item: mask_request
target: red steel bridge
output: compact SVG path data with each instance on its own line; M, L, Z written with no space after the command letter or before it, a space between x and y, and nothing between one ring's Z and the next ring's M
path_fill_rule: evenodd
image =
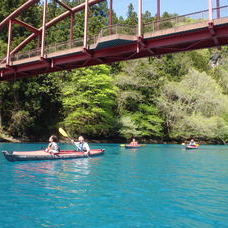
M160 0L157 0L157 9L156 20L144 25L142 19L142 0L138 0L138 24L134 27L113 24L113 0L109 0L109 26L105 27L96 36L91 36L88 32L89 10L92 6L106 0L84 0L79 2L73 9L60 0L54 0L66 10L58 16L48 21L47 9L48 5L48 0L43 0L42 9L42 25L39 29L18 19L22 12L31 7L39 2L39 0L28 0L0 23L0 31L4 27L8 27L8 43L5 53L7 55L0 60L0 80L10 80L25 77L29 77L41 74L100 64L107 64L118 61L133 59L151 56L159 56L165 54L214 47L218 47L228 44L228 5L220 5L220 0L216 0L216 4L214 7L211 0L206 1L208 6L205 10L162 20L160 18ZM46 45L46 35L49 29L68 17L70 22L69 35L69 40L65 42L48 45ZM12 46L12 41L13 23L22 26L31 32L29 36L13 49ZM74 25L74 15L84 10L84 34L82 38L78 39L74 39L73 35ZM25 46L34 40L37 41L37 49L26 51L22 51ZM163 26L169 24L168 28Z

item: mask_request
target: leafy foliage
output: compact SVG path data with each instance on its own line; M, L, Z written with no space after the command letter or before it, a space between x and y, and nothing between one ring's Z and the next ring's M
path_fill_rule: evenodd
M63 97L63 107L65 111L65 117L63 123L70 133L75 136L79 134L83 134L94 137L104 135L108 136L113 134L115 129L117 125L117 120L115 116L115 106L116 108L115 100L117 88L113 86L113 79L109 76L110 71L110 67L103 65L82 69L77 70L70 76L68 81L64 83L63 90L62 89Z
M125 138L129 139L133 137L137 136L141 133L137 130L138 127L135 122L131 117L130 115L123 115L122 117L121 115L120 121L121 127L119 131L121 136L125 137Z
M77 69L70 72L65 71L42 76L35 78L0 83L0 132L16 137L31 140L41 140L56 131L58 126L64 126L72 136L84 135L91 138L112 138L121 136L128 139L134 136L145 140L158 139L186 139L193 137L205 140L227 143L228 139L228 56L227 47L223 47L220 51L216 49L194 51L170 54L156 58L149 58L92 67ZM108 25L108 9L107 2L103 2L90 7L89 32L91 36L99 34L100 30ZM46 33L47 39L45 44L52 45L57 42L69 40L70 26L70 21L68 17L54 26ZM19 18L25 22L39 28L41 24L42 5L37 4L24 12ZM117 24L126 24L134 28L138 22L137 14L134 9L132 4L129 4L127 18L121 17L117 18L115 11L113 21ZM0 20L2 20L25 1L23 0L1 0L0 5ZM13 24L13 48L32 33L20 26ZM74 14L75 21L73 38L78 39L83 37L84 12ZM48 16L49 20L66 10L54 1L48 1ZM167 20L160 23L160 29L171 28L177 23L183 25L192 21L198 22L198 20L183 17L176 21ZM7 28L4 28L0 35L0 56L6 55L7 39ZM147 11L142 15L143 23L155 22L157 18ZM160 19L168 19L179 15L165 12ZM37 47L36 40L28 45L23 50L29 50ZM75 6L78 1L65 0L66 5ZM144 27L145 31L151 31L150 27Z
M227 112L227 97L223 95L221 89L216 82L210 76L205 73L201 73L195 70L191 70L180 82L170 82L165 85L162 93L158 100L158 104L164 114L169 132L171 137L180 137L187 138L191 136L195 136L208 138L212 138L216 137L218 123L222 114Z

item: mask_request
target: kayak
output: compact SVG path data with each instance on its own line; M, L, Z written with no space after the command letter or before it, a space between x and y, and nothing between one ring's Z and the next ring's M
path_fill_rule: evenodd
M143 146L144 145L139 145L135 146L128 144L126 144L125 147L127 149L139 148Z
M8 161L25 161L44 160L50 160L67 159L86 158L96 156L103 154L105 150L103 149L94 149L90 150L89 154L83 152L79 152L74 150L62 150L58 153L54 155L55 154L51 154L48 152L43 151L45 150L31 151L3 151L2 150L3 154Z
M186 145L186 147L184 148L189 149L198 149L199 146L197 145Z

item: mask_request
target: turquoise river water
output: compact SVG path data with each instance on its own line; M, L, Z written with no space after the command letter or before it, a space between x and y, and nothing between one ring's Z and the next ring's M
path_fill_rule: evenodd
M105 154L99 157L69 160L18 162L7 162L0 152L0 227L19 228L48 227L100 227L104 228L135 227L228 227L228 146L202 146L197 150L187 151L180 145L166 145L150 144L136 150L126 149L117 144L90 144L91 148L106 148ZM19 144L1 143L0 150L37 150L48 144ZM73 147L62 143L61 148L69 149Z

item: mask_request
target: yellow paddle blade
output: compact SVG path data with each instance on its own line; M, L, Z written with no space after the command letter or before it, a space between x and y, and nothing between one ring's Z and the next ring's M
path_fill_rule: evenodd
M69 137L67 133L66 133L64 129L60 128L59 129L60 134L64 136L65 137Z
M124 147L126 145L124 144L120 144L121 147Z

